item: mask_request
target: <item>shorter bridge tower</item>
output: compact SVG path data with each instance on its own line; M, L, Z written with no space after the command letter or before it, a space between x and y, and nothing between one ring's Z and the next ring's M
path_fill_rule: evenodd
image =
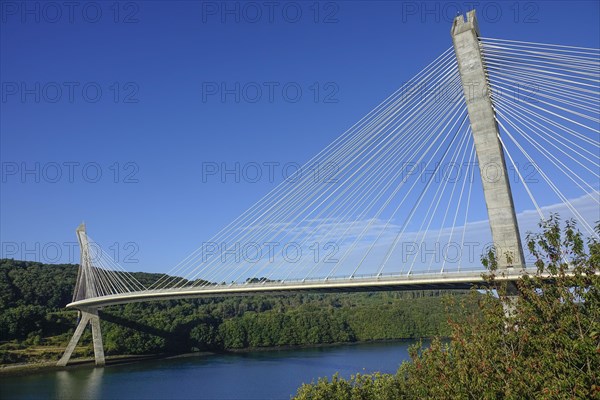
M92 329L93 346L96 366L105 366L105 360L98 309L94 307L80 309L80 319L77 327L63 355L56 366L66 366L70 360L71 356L85 329L89 323ZM90 253L89 242L86 232L85 224L83 222L76 231L81 252L81 259L73 299L75 301L98 296L98 292L95 284L93 266Z

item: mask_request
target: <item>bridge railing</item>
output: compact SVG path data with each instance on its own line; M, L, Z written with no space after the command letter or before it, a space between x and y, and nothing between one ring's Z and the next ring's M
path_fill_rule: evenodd
M478 267L461 268L461 271L456 270L440 272L422 271L413 271L409 274L405 273L360 274L352 277L345 276L323 277L314 277L306 279L268 280L256 282L246 282L216 283L203 286L186 286L169 288L146 290L143 292L153 293L178 292L192 289L196 291L201 291L204 289L208 291L218 288L251 287L269 287L298 286L304 284L308 286L321 283L325 284L327 283L354 282L358 283L363 282L367 283L376 281L396 279L403 282L416 279L431 278L455 277L463 275L466 277L472 277L477 274L482 274L487 271L480 266ZM519 274L531 274L536 272L537 268L530 263L525 269L516 269L508 271L510 275Z

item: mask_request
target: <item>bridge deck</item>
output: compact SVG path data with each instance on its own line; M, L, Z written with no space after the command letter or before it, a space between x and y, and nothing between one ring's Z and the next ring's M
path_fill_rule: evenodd
M478 271L426 274L364 277L356 278L331 278L327 280L247 283L243 284L216 285L201 287L189 287L139 291L91 298L69 303L66 308L73 308L84 309L90 307L99 307L136 302L192 298L234 296L243 296L263 294L279 294L289 292L348 292L416 290L455 289L468 289L474 285L485 283L482 275L483 271ZM534 273L536 269L514 269L510 268L498 274L497 281L514 281L524 274L529 273Z

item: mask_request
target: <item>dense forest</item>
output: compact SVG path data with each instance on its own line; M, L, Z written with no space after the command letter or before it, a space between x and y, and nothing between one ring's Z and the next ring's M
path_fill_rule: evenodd
M173 354L200 351L218 351L249 348L310 345L363 341L404 339L424 337L445 336L449 334L448 318L459 311L459 307L445 305L445 294L464 295L460 292L416 291L342 294L300 294L281 296L261 296L203 299L141 303L107 307L101 311L102 328L105 350L108 355L139 354ZM73 332L77 322L77 311L65 310L64 306L71 301L78 265L48 265L32 262L3 259L0 263L0 364L57 359ZM91 356L91 333L88 329L76 354L80 356ZM158 280L158 274L134 273L135 277L145 285ZM470 308L476 310L474 301Z

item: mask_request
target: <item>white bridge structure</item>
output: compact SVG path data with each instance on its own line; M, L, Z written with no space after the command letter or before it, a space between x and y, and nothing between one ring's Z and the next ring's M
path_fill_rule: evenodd
M91 323L96 365L105 365L98 309L106 306L146 301L301 292L334 292L430 289L464 289L484 282L480 256L490 244L495 250L500 271L497 280L513 281L530 272L522 245L524 229L556 212L576 220L584 233L598 238L594 225L600 218L600 49L489 38L481 37L474 10L456 18L451 29L453 45L313 158L292 178L283 182L148 288L107 257L94 255L83 223L77 230L81 251L81 261L73 301L66 307L81 310L79 325L58 365L66 365L87 324Z

